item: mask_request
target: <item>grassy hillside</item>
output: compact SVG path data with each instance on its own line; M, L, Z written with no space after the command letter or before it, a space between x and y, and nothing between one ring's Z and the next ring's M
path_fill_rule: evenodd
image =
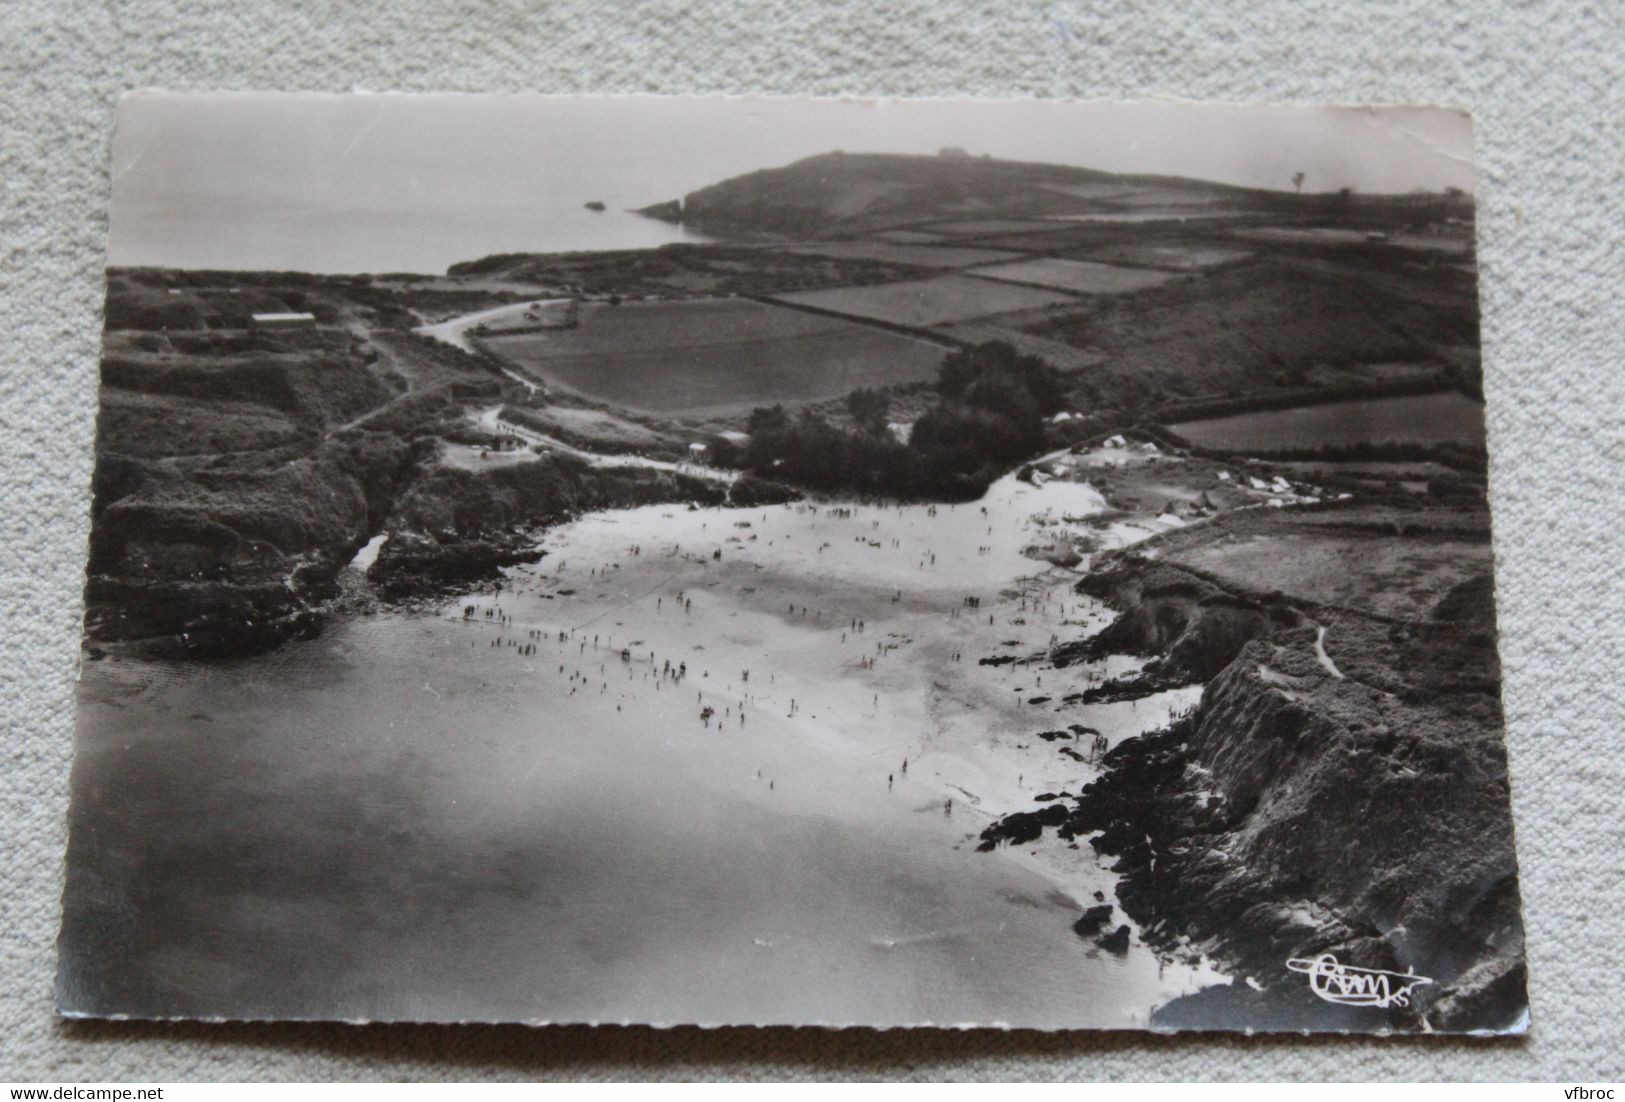
M1114 185L1148 187L1165 186L1194 201L1223 196L1245 197L1249 192L1207 182L1133 178L1068 166L1024 163L953 155L917 156L833 152L726 180L683 197L680 220L703 231L817 235L944 219L1034 216L1074 209L1093 195L1112 197Z
M1178 210L1195 215L1223 210L1228 213L1273 211L1310 216L1336 206L1424 201L1330 195L1298 195L1189 179L1116 174L1072 166L1006 161L946 151L936 156L830 153L735 177L644 210L646 214L724 236L835 236L917 226L924 232L956 232L952 222L964 220L973 234L982 223L990 230L1002 219L1026 219L1094 213L1135 216L1139 213Z

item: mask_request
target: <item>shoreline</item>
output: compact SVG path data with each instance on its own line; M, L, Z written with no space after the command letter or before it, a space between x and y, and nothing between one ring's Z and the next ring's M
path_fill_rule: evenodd
M937 506L799 500L764 506L658 504L589 510L541 527L525 541L529 562L501 568L501 581L428 590L371 607L455 621L467 611L532 599L539 617L527 632L605 626L600 666L620 667L613 646L648 641L649 625L628 614L638 601L661 600L661 587L634 582L635 571L669 550L638 525L656 522L685 532L679 563L707 582L695 589L696 605L728 618L708 628L683 627L692 638L755 647L763 661L803 662L815 651L838 659L807 664L792 728L813 736L802 741L839 766L841 785L862 785L866 769L878 799L889 756L912 764L893 797L917 791L914 809L954 820L940 844L978 861L996 860L1048 886L1065 908L1047 920L1050 936L1077 948L1079 975L1126 960L1157 989L1137 1010L1144 1025L1156 1009L1227 979L1220 966L1191 947L1152 947L1117 902L1117 881L1089 847L1005 847L1000 855L974 854L982 830L1012 814L1049 806L1034 799L1048 792L1077 792L1100 777L1099 754L1082 761L1067 739L1038 737L1071 721L1102 731L1110 748L1165 725L1173 710L1189 706L1189 694L1164 694L1161 700L1079 704L1084 688L1131 676L1144 661L1120 656L1050 672L1056 642L1090 638L1114 620L1107 606L1075 590L1098 555L1183 526L1178 516L1117 510L1093 484L1106 472L1155 461L1155 448L1128 446L1081 453L1067 449L1042 456L996 482L982 501ZM828 628L813 629L765 595L750 595L765 577L793 587L781 593L796 605L837 593L844 604L812 615L864 620L864 647L838 651ZM1072 928L1085 911L1111 905L1111 926L1128 926L1126 958ZM582 593L580 576L622 596L567 618L564 600ZM886 703L885 720L853 711L844 697L865 691ZM728 712L742 700L722 674L705 703ZM750 547L782 540L785 562L752 562ZM1075 542L1088 548L1073 567L1055 564ZM874 944L915 944L919 934L887 934ZM871 739L876 726L901 733L878 747ZM974 617L956 604L971 592L979 595ZM708 668L714 646L698 661L705 681L720 673ZM758 617L759 643L736 621ZM350 606L355 622L370 616L365 599ZM504 637L498 620L497 645L534 645ZM721 586L735 604L713 604ZM342 599L329 609L350 620ZM827 814L815 800L803 813Z
M930 721L919 725L929 733L894 745L892 753L909 757L914 769L896 787L917 787L934 802L972 819L972 827L953 848L972 847L981 830L1012 814L1034 809L1035 798L1055 789L1077 791L1101 776L1098 755L1091 752L1087 767L1079 757L1056 754L1061 745L1038 740L1039 729L1065 725L1041 705L1018 709L1019 716L993 717L994 739L977 738L974 703L963 705L969 714L933 731ZM1074 586L1087 572L1055 566L1025 554L1026 546L1018 550L1026 572L999 578L1000 604L988 606L1000 612L1022 611L1029 599L1073 604L1074 610L1023 625L1074 631L1085 625L1090 637L1110 623L1113 617L1105 605L1073 594ZM1113 925L1127 925L1136 939L1141 928L1116 906L1116 879L1089 848L1001 847L1001 857L1041 878L1073 901L1079 914L1109 900L1113 908ZM1086 712L1091 728L1101 730L1106 749L1166 726L1175 713L1189 708L1200 695L1200 685L1094 707ZM1149 949L1164 966L1186 970L1192 985L1183 994L1227 979L1215 963L1196 950ZM568 541L572 527L614 522L632 510L612 510L578 517L543 534L536 547L544 553L539 572L571 553L556 542ZM991 699L992 688L1003 688L1010 672L980 659L996 657L992 649L965 655L954 671L975 670L974 677L994 680L971 691ZM1075 668L1062 676L1104 683L1132 674L1143 661L1114 655L1098 664L1099 670ZM931 509L927 506L863 506L800 502L773 508L812 512L829 509L881 515ZM1136 527L1117 518L1109 530L1116 548L1166 529ZM843 724L845 737L833 751L850 761L883 752L851 738L850 724ZM948 692L924 702L925 711L912 713L916 720L942 719L940 712L961 703ZM924 632L918 614L899 625L889 615L879 624L915 643ZM762 516L757 510L713 507L702 511L711 516ZM904 591L903 604L930 603L930 591ZM803 733L830 749L826 732L802 724ZM1001 627L999 634L1029 635L1023 646L1042 647L1030 632ZM634 635L647 634L647 625L624 619L618 622ZM1082 484L1051 483L1060 492L1083 489ZM607 637L601 653L613 658L615 641ZM811 717L826 726L832 717L818 712ZM941 509L976 509L975 502ZM1066 453L1055 453L1034 462L1041 464ZM706 701L722 696L713 689L707 692ZM745 698L735 695L727 697L736 706ZM1019 623L1034 613L1011 617ZM928 675L932 659L922 659Z

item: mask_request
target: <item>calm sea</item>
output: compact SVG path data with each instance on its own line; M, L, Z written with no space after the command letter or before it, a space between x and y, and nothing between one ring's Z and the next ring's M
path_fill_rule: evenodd
M211 197L200 211L198 204L124 204L115 211L109 243L109 264L251 271L302 271L327 274L403 272L439 274L452 264L496 253L585 251L651 248L674 242L706 240L674 225L617 208L614 201L605 197L606 211L590 211L580 202L539 203L534 206L463 208L434 212L278 204L269 206L243 197Z

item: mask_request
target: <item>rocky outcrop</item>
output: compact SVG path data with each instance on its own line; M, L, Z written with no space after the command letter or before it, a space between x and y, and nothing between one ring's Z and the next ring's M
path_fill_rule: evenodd
M1082 695L1082 701L1128 699L1173 687L1207 681L1229 665L1248 642L1306 622L1304 614L1283 600L1263 600L1229 591L1211 581L1176 566L1127 560L1081 579L1076 589L1119 609L1121 614L1103 631L1086 640L1063 645L1054 651L1054 665L1062 667L1119 653L1153 658L1136 677L1106 684Z
M396 491L414 471L414 449L390 436L360 434L328 442L310 454L279 461L260 455L244 458L245 468L225 464L176 477L157 467L102 456L98 461L97 498L86 593L88 637L96 641L137 643L146 652L178 656L222 656L257 652L319 628L315 608L331 594L335 576L376 529Z
M636 213L655 219L679 225L683 220L683 209L681 200L671 200L654 204L638 209Z
M1262 1028L1493 1030L1514 1027L1526 1010L1522 933L1489 584L1478 577L1444 595L1425 622L1402 623L1319 609L1238 608L1194 587L1172 587L1165 569L1142 569L1132 596L1125 575L1113 590L1125 611L1109 631L1118 642L1181 657L1181 669L1192 674L1228 655L1196 710L1165 731L1126 741L1106 755L1107 772L1075 798L1004 818L983 833L984 845L1033 841L1048 829L1065 840L1087 838L1120 876L1117 899L1150 944L1172 953L1196 942L1227 961L1238 982L1171 1003L1155 1019L1164 1026L1215 1028L1242 1022ZM1388 1007L1348 1007L1316 999L1304 974L1286 966L1328 953L1344 965L1426 976L1430 981ZM1321 653L1321 627L1334 644L1338 664L1329 668ZM1210 616L1226 624L1222 631L1200 628ZM1197 657L1194 639L1211 649Z
M724 504L727 491L719 483L644 467L599 467L567 455L549 454L529 462L477 473L441 466L412 486L398 501L384 525L391 534L368 576L386 598L414 597L457 591L493 578L502 567L538 558L536 530L589 510L670 502Z

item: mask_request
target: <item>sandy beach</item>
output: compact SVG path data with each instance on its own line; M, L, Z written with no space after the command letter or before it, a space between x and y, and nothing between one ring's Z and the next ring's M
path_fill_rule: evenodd
M983 827L1046 792L1075 791L1095 775L1093 739L1045 741L1037 733L1081 724L1114 745L1195 702L1195 688L1119 704L1066 705L1040 663L980 664L984 657L1025 659L1106 622L1104 609L1069 588L1077 575L1022 553L1103 507L1088 485L1059 481L1034 486L1008 477L975 504L900 507L800 503L752 509L658 506L591 514L545 533L541 561L509 570L500 587L429 610L349 617L319 639L213 668L112 659L86 671L83 789L135 831L98 861L96 882L157 881L116 927L90 907L95 942L120 941L132 989L152 993L151 1012L293 1014L303 992L340 981L347 1016L374 1019L448 1014L455 1020L886 1023L1145 1024L1153 1007L1216 978L1210 968L1167 963L1136 943L1119 957L1074 934L1070 923L1113 885L1088 846L975 851ZM395 839L396 861L352 864L344 841L359 831ZM1068 689L1134 668L1132 659L1069 675ZM216 855L248 847L251 858L222 880ZM223 784L176 787L176 763ZM275 914L250 921L243 899Z

